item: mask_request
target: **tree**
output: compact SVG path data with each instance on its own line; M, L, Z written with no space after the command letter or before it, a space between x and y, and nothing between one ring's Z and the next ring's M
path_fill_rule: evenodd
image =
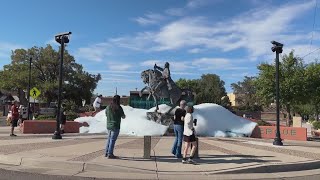
M312 63L307 66L305 72L305 76L304 74L306 84L305 87L307 96L305 100L309 101L308 102L313 108L317 120L319 119L320 105L320 65L317 61L316 63Z
M260 101L260 100L256 94L255 77L249 77L245 76L243 81L235 83L232 83L231 86L235 94L237 94L236 101L239 102L240 106L241 109L252 110L261 110Z
M205 74L203 75L202 75L200 80L199 83L199 88L201 88L201 92L197 93L196 99L197 103L212 103L221 104L221 98L227 95L224 85L225 85L224 81L220 80L220 78L218 75L212 74Z
M282 62L280 62L279 67L280 73L279 71L280 91L280 102L281 106L287 113L288 120L287 124L288 126L292 118L292 111L293 105L305 101L305 96L306 94L304 82L304 67L302 59L294 56L294 50L287 55L283 55ZM258 66L259 74L256 81L257 93L262 99L265 104L269 104L270 102L274 102L275 98L275 65L267 64L268 63L263 63Z
M182 89L189 89L193 91L194 92L198 92L199 90L199 85L198 87L199 81L198 79L192 79L192 80L180 78L180 79L176 81L177 86Z
M5 65L3 70L0 73L0 77L3 81L0 88L6 89L12 91L18 91L27 90L28 85L29 57L32 57L32 78L31 87L36 86L41 92L40 98L45 99L47 103L49 103L57 99L58 93L59 60L59 51L54 50L49 44L45 48L41 47L34 47L26 50L24 49L17 49L12 52L11 59L12 59L11 64ZM77 105L81 105L82 98L90 101L92 92L96 87L98 82L101 78L101 74L95 75L90 74L84 71L82 65L76 63L74 57L69 54L66 50L64 56L64 64L63 62L64 69L63 74L64 79L63 90L63 99L65 99L76 102ZM20 99L24 97L24 94Z
M205 74L201 76L201 79L195 79L191 80L183 79L179 79L176 83L181 89L185 89L186 88L191 89L194 93L195 91L196 95L195 100L197 104L204 103L213 103L222 104L222 97L227 96L226 91L224 87L225 83L221 80L219 76L214 74ZM227 104L227 101L223 103Z

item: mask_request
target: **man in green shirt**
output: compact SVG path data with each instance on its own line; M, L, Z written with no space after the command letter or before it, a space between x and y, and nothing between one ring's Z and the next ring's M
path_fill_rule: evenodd
M107 118L107 122L108 138L106 146L106 152L105 156L110 159L113 159L118 158L113 154L115 143L116 141L120 131L121 118L124 119L125 117L124 111L120 105L120 97L119 95L115 95L113 98L112 103L107 107L105 111Z

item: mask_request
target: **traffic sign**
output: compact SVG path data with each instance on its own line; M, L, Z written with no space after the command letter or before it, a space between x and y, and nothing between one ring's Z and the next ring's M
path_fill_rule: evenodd
M35 100L41 93L42 92L35 87L33 87L30 91L30 96L32 96Z

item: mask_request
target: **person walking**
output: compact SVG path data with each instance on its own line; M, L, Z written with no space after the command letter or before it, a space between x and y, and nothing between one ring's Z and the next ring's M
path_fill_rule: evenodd
M107 107L105 111L107 118L107 123L108 137L106 145L106 150L105 157L107 157L109 159L114 159L118 158L118 157L114 155L114 147L120 131L121 118L124 119L126 117L122 108L120 105L120 97L119 95L115 95L112 100L111 104Z
M187 113L184 119L184 133L183 131L184 136L183 138L185 146L184 147L182 163L194 164L197 163L193 160L194 156L197 146L196 141L195 132L193 124L193 117L192 112L193 114L194 109L192 105L187 105L187 109L186 111ZM190 156L188 160L186 159L188 151L190 147L191 144L192 146Z
M12 116L11 121L11 131L10 136L18 136L14 134L14 128L17 127L18 122L19 118L18 102L17 101L13 101L13 105L11 107L11 112Z
M186 114L186 110L185 109L186 105L186 101L185 100L181 100L180 103L180 107L176 109L174 117L174 126L173 124L175 136L175 140L173 144L171 152L177 158L182 158L181 152L182 146L183 135L184 125L184 118Z

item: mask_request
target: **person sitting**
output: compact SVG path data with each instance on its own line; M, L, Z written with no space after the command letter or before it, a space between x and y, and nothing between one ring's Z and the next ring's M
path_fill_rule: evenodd
M160 71L162 71L162 76L161 80L163 81L160 81L158 85L157 85L155 89L159 88L166 83L169 91L170 89L171 91L172 87L170 81L171 78L170 73L169 64L170 63L166 62L164 68L162 68L156 65L155 63L154 68L155 69L156 69Z

